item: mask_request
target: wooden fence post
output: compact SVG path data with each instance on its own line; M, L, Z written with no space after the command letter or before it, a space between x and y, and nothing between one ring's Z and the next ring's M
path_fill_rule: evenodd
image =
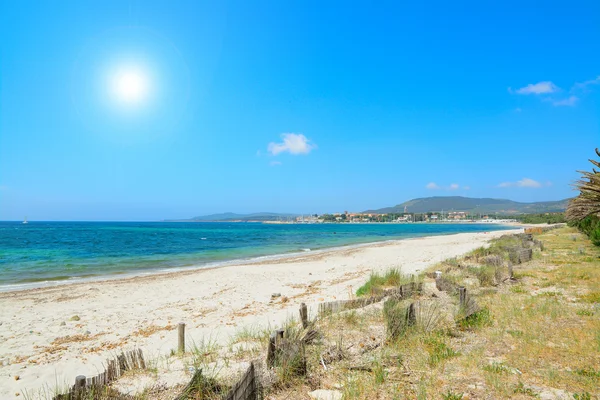
M411 303L408 308L406 317L407 319L407 325L414 325L416 322L416 318L415 303Z
M272 366L274 364L275 358L276 343L277 337L277 332L273 331L270 336L269 339L267 354L267 364L268 366Z
M185 323L181 322L178 325L178 352L181 353L185 353Z
M300 316L303 328L306 329L308 326L308 312L307 307L305 303L301 303L299 313L300 311Z
M83 395L85 391L86 385L86 376L82 375L78 375L75 379L75 384L73 390L76 399L82 398Z
M458 288L459 294L459 303L461 308L464 309L466 308L467 298L467 291L465 287L460 287Z

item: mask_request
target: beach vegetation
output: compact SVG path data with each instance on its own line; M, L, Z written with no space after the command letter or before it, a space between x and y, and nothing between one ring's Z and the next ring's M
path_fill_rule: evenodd
M464 394L462 393L455 393L451 391L449 391L443 394L442 395L442 399L445 400L459 400L463 399Z
M592 171L580 171L581 177L575 184L575 188L579 190L579 195L570 201L566 213L566 218L572 226L576 227L588 236L594 245L600 246L600 161L589 159L593 166ZM597 147L595 151L600 158L600 151Z
M372 272L368 280L356 292L356 296L375 296L381 294L386 289L396 287L420 279L420 278L408 275L405 275L401 273L400 269L396 268L391 268L381 273Z

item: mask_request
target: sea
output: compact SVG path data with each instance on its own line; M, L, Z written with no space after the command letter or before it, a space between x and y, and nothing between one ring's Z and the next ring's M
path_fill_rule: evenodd
M468 232L483 232L512 228L501 224L461 223L372 224L286 224L202 222L32 222L25 224L18 222L0 222L0 291L11 291L88 280L107 279L182 270L213 267L242 262L249 262L332 248L384 241Z

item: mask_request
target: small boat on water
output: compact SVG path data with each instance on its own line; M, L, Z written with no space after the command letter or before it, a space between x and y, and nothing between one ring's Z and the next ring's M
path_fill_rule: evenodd
M27 217L25 217L22 223L23 224L28 224Z

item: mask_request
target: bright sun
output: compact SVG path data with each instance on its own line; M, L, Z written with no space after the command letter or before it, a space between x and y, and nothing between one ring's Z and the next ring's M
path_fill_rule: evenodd
M149 83L146 74L141 70L137 68L127 68L118 71L113 77L112 88L113 93L116 99L124 103L133 104L137 104L146 99L149 89Z

